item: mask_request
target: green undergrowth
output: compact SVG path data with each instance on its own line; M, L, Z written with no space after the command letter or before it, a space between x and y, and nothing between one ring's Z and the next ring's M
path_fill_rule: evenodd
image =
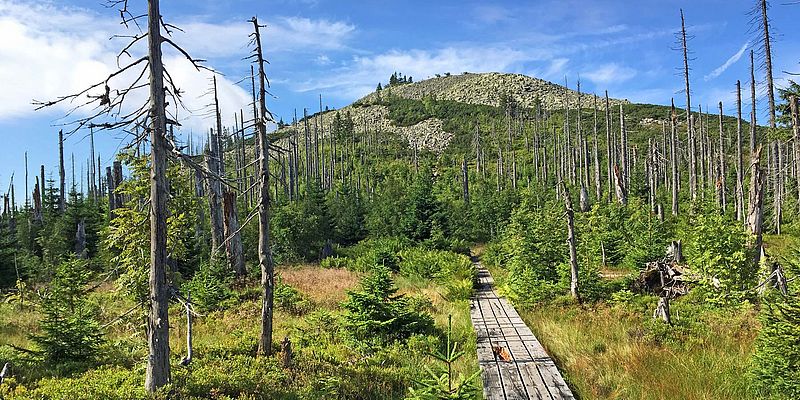
M356 334L359 320L353 318L355 292L370 288L368 282L379 266L352 271L311 266L280 268L275 297L274 357L256 357L260 311L260 291L256 283L237 282L215 307L203 307L202 316L195 317L193 359L189 366L178 365L186 353L186 326L182 308L175 304L170 310L172 361L172 383L159 394L148 397L143 390L146 344L140 311L116 320L134 304L117 295L112 289L103 287L90 294L88 301L95 306L106 338L96 360L67 371L58 371L48 367L40 356L19 351L5 344L38 350L27 334L38 329L36 306L24 305L26 312L20 314L13 304L0 304L3 337L0 341L0 360L10 361L13 376L0 387L0 397L7 399L144 399L148 398L191 399L403 399L428 378L427 369L438 370L441 363L432 355L441 353L446 345L448 316L452 316L451 338L465 354L453 363L454 374L472 378L470 385L480 389L480 380L473 375L477 369L475 336L470 323L468 299L472 284L457 296L437 278L441 274L457 274L461 279L472 282L471 264L466 256L405 247L397 249L397 269L408 273L391 272L384 277L397 291L386 296L399 299L395 302L372 296L366 303L387 301L390 320L398 311L408 320L423 319L422 329L408 329L404 335L388 335L378 344ZM290 368L280 366L280 342L285 338L291 340L294 357ZM345 301L331 301L325 297L341 298ZM369 250L373 261L377 251ZM432 270L427 262L438 264ZM381 316L367 315L380 321Z

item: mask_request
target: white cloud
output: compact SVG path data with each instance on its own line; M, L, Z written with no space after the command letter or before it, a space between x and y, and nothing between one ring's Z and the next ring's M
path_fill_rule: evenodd
M295 86L294 90L302 92L321 90L333 91L337 97L350 99L360 97L373 91L379 80L386 80L393 72L398 71L407 76L411 76L417 81L425 79L439 73L483 72L506 71L519 69L524 61L529 61L530 57L523 52L507 48L461 47L448 47L443 49L431 50L391 51L373 56L357 56L345 67L339 69L318 80L310 80Z
M622 66L615 63L609 63L592 68L590 71L582 73L587 79L598 85L606 85L614 83L618 83L626 81L636 76L637 72L636 70L629 67Z
M116 52L126 44L126 40L108 40L114 34L130 35L136 32L123 29L113 12L99 15L87 10L30 1L0 0L0 82L4 82L0 95L0 121L39 115L58 118L74 106L67 104L57 105L48 112L35 113L31 100L53 100L60 96L77 92L99 81L116 69ZM279 17L271 21L259 21L269 26L262 31L267 55L282 51L316 51L341 49L355 30L354 26L340 22L293 17ZM177 21L185 33L174 32L174 41L180 43L194 56L200 58L240 58L248 54L247 44L252 25L242 21L215 24L194 20ZM209 90L211 74L206 71L198 71L179 54L164 45L165 64L178 87L185 92L182 97L187 110L178 110L178 116L185 129L204 132L213 122L203 118L203 110L213 99L201 96ZM233 125L233 114L241 108L247 108L250 98L247 92L225 77L218 76L218 84L222 113L225 125ZM123 84L136 77L127 72L111 83L111 89L123 89ZM129 104L142 104L147 98L146 88L127 99ZM143 48L139 46L138 51L132 51L134 60L142 56ZM124 56L122 65L132 60ZM58 120L54 123L63 123L69 120ZM41 15L47 15L46 24Z
M259 24L267 24L261 29L263 49L268 58L272 54L283 52L312 52L344 49L348 40L352 37L356 30L355 26L339 21L317 20L298 17L277 17L273 19L259 19ZM250 52L248 45L253 28L252 24L245 21L230 21L222 23L211 23L195 19L190 19L176 23L185 33L174 33L179 41L191 52L210 57L247 56Z
M750 45L750 42L748 41L733 55L723 64L704 77L705 82L716 78L726 71L729 67L738 61L743 55L746 50Z

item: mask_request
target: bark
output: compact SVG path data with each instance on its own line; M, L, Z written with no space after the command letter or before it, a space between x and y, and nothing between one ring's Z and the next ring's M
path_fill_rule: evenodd
M259 241L258 250L261 273L261 283L263 288L261 322L261 329L258 353L267 357L272 354L273 317L274 307L274 267L270 247L270 234L269 164L269 144L266 129L266 123L268 116L266 105L266 94L264 65L265 61L263 55L261 42L260 29L257 18L253 16L252 21L254 28L254 36L256 48L256 61L259 71L259 116L257 124L258 144L261 156L258 160L259 186Z
M226 191L223 196L224 228L225 226L226 249L229 265L238 278L246 275L242 241L239 231L240 227L238 220L238 216L236 200L236 194L230 191Z
M773 78L772 65L771 42L770 29L770 24L767 12L768 8L767 0L760 0L763 32L764 57L766 77L767 93L769 108L769 122L771 130L776 128L776 110Z
M796 184L798 192L798 207L800 207L800 145L797 145L800 140L800 117L798 109L798 98L794 96L791 96L790 101L791 116L794 141L794 160Z
M757 138L756 139L757 116L757 112L756 108L757 104L756 89L754 58L754 51L751 49L750 56L750 67L751 89L751 110L750 133L750 154L752 155L756 148Z
M719 160L719 176L717 184L717 189L720 193L721 197L721 210L724 214L727 207L726 182L726 171L725 158L723 122L723 107L722 102L719 102L719 146L718 150Z
M76 257L80 259L88 259L88 254L86 250L86 239L85 220L81 219L77 224L76 234L75 239L75 249L74 249Z
M687 138L689 139L690 163L690 195L693 202L697 199L697 176L696 171L697 165L694 136L693 123L691 116L691 100L689 75L688 54L687 37L685 25L685 16L681 8L681 38L684 66L684 74L686 101Z
M627 205L627 194L623 178L620 172L619 166L615 164L614 167L614 179L615 191L617 200L620 204Z
M66 206L66 197L67 193L66 190L64 156L64 145L63 131L59 129L59 196L58 209L59 213L64 213Z
M742 110L741 87L741 82L737 80L737 122L736 145L737 168L736 173L736 197L735 201L736 211L736 221L742 221L744 217L743 181L743 177L744 173L743 168L742 145Z
M212 130L209 137L208 148L205 158L208 170L213 174L207 178L207 192L209 205L211 228L211 241L212 257L214 257L225 237L224 233L222 203L222 185L218 178L220 171L219 143L217 130Z
M761 255L763 215L763 206L765 177L760 162L762 148L759 146L753 153L751 157L751 174L749 194L749 203L747 221L747 226L749 231L755 238L753 246L755 250L755 264L759 266Z
M613 146L611 130L611 126L610 109L608 91L605 91L605 114L606 136L606 146L607 168L607 178L608 194L609 202L612 195L613 186L612 182L613 176L612 147Z
M574 221L574 212L571 197L568 188L562 182L562 187L564 198L568 232L567 240L569 248L570 258L570 269L571 275L570 288L571 296L580 302L578 274L579 272L578 268Z
M151 394L170 382L169 344L169 293L167 283L167 199L168 195L166 175L166 154L165 141L166 123L165 94L163 78L164 71L162 62L159 0L148 0L148 26L150 110L151 171L150 180L150 254L149 291L150 308L148 317L147 330L149 355L146 371L145 388Z
M620 152L621 174L622 182L625 187L628 187L629 183L629 172L628 168L629 162L628 158L627 137L627 131L625 121L624 112L622 104L620 104Z
M601 176L598 145L598 135L597 114L598 110L597 103L597 97L595 94L594 99L593 128L593 153L594 173L595 189L596 201L600 202L602 197Z
M672 170L672 216L678 216L678 151L677 147L678 135L678 116L675 110L675 102L673 99L670 117L670 162Z
M462 165L461 169L462 171L463 187L463 199L465 204L469 205L470 201L469 182L469 174L467 164L466 155L462 161Z

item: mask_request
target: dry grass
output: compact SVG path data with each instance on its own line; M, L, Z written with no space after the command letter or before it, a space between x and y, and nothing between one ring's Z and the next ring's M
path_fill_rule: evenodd
M757 324L753 312L736 312L729 314L710 312L698 317L701 328L693 328L689 334L680 336L677 342L660 343L652 338L644 324L646 316L619 308L602 305L592 308L544 306L521 314L559 366L568 381L582 399L735 399L758 398L747 385L746 375L754 338L757 331Z
M325 269L315 265L299 265L301 266L285 267L279 268L278 272L283 282L299 290L309 297L313 302L326 306L334 307L347 298L346 291L357 286L360 278L358 274L344 269Z

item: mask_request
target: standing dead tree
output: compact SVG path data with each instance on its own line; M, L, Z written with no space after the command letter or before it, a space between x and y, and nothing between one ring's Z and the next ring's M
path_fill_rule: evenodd
M698 188L697 173L697 159L693 121L691 113L692 113L690 85L689 70L689 60L688 41L690 38L687 34L683 9L680 10L681 20L681 30L679 34L679 42L683 57L683 63L684 89L686 97L686 112L687 134L690 166L689 164L689 174L690 196L692 201L696 201Z
M265 60L263 54L260 29L264 25L259 25L257 18L253 17L250 21L253 25L254 31L251 35L255 51L252 57L258 68L259 98L258 96L259 114L256 122L257 130L257 139L259 154L258 162L259 190L258 204L259 238L258 253L261 272L261 281L263 290L262 297L261 330L258 351L261 355L269 356L272 352L272 339L275 283L274 276L274 267L270 247L269 227L270 209L269 186L269 143L266 131L266 123L273 119L266 107L266 86L268 82L264 69Z
M171 32L175 27L164 22L160 10L159 0L147 0L147 13L139 15L130 11L128 0L110 0L109 7L118 7L124 27L136 26L137 33L127 36L114 36L130 39L128 43L117 55L118 69L101 80L78 92L49 101L34 101L37 110L57 105L64 105L70 108L64 117L69 120L79 110L89 110L88 115L63 123L73 128L67 135L73 134L84 128L103 130L123 129L138 125L148 127L140 134L135 132L131 145L138 147L144 141L149 139L151 152L150 193L150 242L149 307L147 328L148 352L145 385L147 392L154 392L170 382L169 345L169 320L168 309L170 293L167 281L167 218L168 185L166 175L167 159L170 154L181 158L181 152L166 138L167 124L175 124L176 118L167 111L167 103L175 108L175 114L182 103L180 98L181 92L162 63L162 46L166 44L183 56L197 69L205 68L200 64L204 61L193 58L171 39ZM146 88L149 99L141 104L130 107L126 99ZM146 54L134 59L132 54L134 46L145 41L147 45ZM142 30L139 21L145 17L147 21L146 30ZM126 76L135 76L133 80L125 82ZM123 59L132 61L122 64Z
M570 290L572 297L578 301L580 301L578 276L579 271L578 267L574 220L574 212L572 200L567 186L562 182L561 182L565 205L565 214L567 222L568 233L567 240L569 249L571 278L570 285Z

